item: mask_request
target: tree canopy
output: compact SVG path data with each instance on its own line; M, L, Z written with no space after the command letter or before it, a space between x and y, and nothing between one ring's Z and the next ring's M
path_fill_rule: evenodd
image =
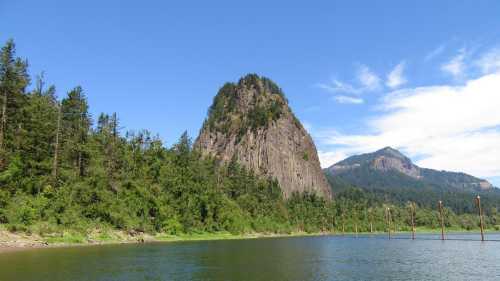
M288 233L294 231L310 232L339 230L341 226L352 231L354 225L366 230L370 220L376 221L378 230L383 230L383 211L388 202L384 202L363 191L350 187L337 194L331 203L311 193L294 194L286 201L276 180L257 176L234 161L222 165L215 159L202 157L192 146L190 137L185 132L174 146L166 147L158 137L146 130L135 132L122 132L118 115L102 113L95 119L90 115L85 90L78 85L59 100L55 86L46 87L43 75L37 76L33 89L28 89L31 81L26 60L16 57L14 41L8 41L0 52L0 222L13 231L48 233L58 232L68 229L84 232L97 228L110 228L133 232L166 233L173 234L199 232L229 231L233 233L254 232ZM465 227L477 227L478 219L470 213L458 216L448 209L449 224ZM437 213L427 208L417 211L417 225L433 227L437 225ZM404 206L394 206L394 220L401 226L407 225L408 216ZM487 221L488 225L497 225L498 215L492 211ZM227 84L221 91L232 92L233 86ZM219 110L216 101L211 111L216 115ZM265 80L278 94L282 92ZM271 115L279 111L271 108Z

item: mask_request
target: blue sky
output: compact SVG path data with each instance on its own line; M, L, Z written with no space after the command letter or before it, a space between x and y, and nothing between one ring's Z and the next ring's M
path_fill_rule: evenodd
M296 115L303 121L317 144L323 167L352 154L371 151L389 145L400 149L420 165L433 168L467 172L489 179L500 187L500 118L498 114L500 78L500 1L339 1L137 1L0 1L0 42L12 37L17 44L18 55L29 59L33 76L44 70L48 82L56 85L60 96L78 84L86 90L94 117L101 112L118 112L125 130L146 128L160 135L167 144L172 144L185 129L195 138L217 89L226 81L235 81L245 73L257 73L271 78L283 88Z

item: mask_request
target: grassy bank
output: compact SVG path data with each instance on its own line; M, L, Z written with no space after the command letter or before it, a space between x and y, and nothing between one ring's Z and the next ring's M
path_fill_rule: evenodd
M251 239L277 237L314 236L332 234L327 232L317 233L296 232L288 233L255 233L233 234L229 232L204 232L173 235L165 233L147 234L149 233L128 233L120 230L104 229L94 229L85 233L80 232L73 230L66 230L55 233L47 233L13 232L8 230L4 225L0 225L0 251L11 249L23 249L68 246L87 245L122 244L129 243L166 242L195 241L222 240Z
M84 233L73 230L66 230L55 233L43 233L13 232L9 231L4 225L0 225L0 251L16 249L22 249L52 247L80 245L98 245L113 244L136 243L159 242L197 241L218 240L253 239L261 238L278 237L316 236L323 235L355 235L355 232L322 232L310 233L302 232L280 233L256 233L234 234L227 232L204 232L173 235L165 233L150 234L146 233L128 233L123 231L110 229L94 229ZM433 228L417 228L417 234L438 234L442 230ZM457 228L449 228L445 230L449 233L478 233L479 229L468 230ZM378 234L386 234L382 231L376 231L372 233L368 232L358 232L359 235ZM411 232L406 231L396 231L397 234L408 234ZM492 228L485 231L487 232L496 232L497 230Z

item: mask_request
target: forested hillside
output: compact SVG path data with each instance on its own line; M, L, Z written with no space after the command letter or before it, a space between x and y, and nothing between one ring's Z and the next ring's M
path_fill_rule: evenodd
M477 210L473 200L479 194L482 199L482 205L489 212L495 213L500 204L500 189L492 187L488 181L462 173L450 172L421 168L412 163L410 159L397 150L388 147L375 152L352 156L326 169L325 173L331 184L336 187L335 191L339 192L352 186L358 187L382 201L391 202L402 205L409 201L415 202L422 207L429 208L435 208L437 202L441 200L457 214L473 213Z
M167 149L158 138L147 131L121 133L119 120L117 114L102 114L94 118L90 115L85 92L79 85L58 100L55 86L47 86L42 76L37 76L31 84L27 61L15 56L15 45L9 40L2 49L0 67L0 99L2 111L0 129L0 223L7 225L10 230L56 232L62 229L73 229L84 231L93 228L109 227L134 232L161 232L174 233L200 231L263 232L286 232L305 229L317 231L328 228L331 221L327 202L313 195L294 195L293 200L284 201L281 190L274 179L259 178L241 167L234 161L222 166L217 165L215 159L201 157L197 151L193 151L190 138L184 133L176 144Z
M235 160L220 166L216 158L202 157L198 151L193 150L189 136L184 133L173 147L165 147L158 137L147 131L122 132L117 113L91 116L84 89L78 86L65 94L57 93L55 86L47 86L41 74L32 79L28 72L28 62L16 56L14 42L9 40L1 49L0 78L0 226L9 230L46 235L61 235L68 232L87 234L95 230L121 230L132 234L140 232L177 234L184 233L228 231L234 233L254 232L287 233L295 231L311 232L337 230L343 225L350 231L356 223L360 230L368 230L368 220L374 221L378 230L384 230L384 212L386 206L392 206L396 224L403 228L408 226L408 213L404 206L393 206L391 202L377 200L351 187L338 194L332 202L310 193L294 193L286 201L276 180L257 176L242 167ZM477 226L478 220L474 214L456 215L447 209L447 224L471 229ZM418 209L417 222L420 226L437 227L437 213L429 209ZM487 221L489 227L496 225L498 217L495 211L489 209Z

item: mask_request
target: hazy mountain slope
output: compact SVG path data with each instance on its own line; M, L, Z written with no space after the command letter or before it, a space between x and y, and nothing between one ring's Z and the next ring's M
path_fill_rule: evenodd
M486 191L492 189L492 185L487 181L462 173L450 172L421 168L411 162L412 161L397 150L388 147L372 153L358 155L350 157L333 165L324 171L334 177L339 177L349 183L360 187L371 188L409 187L418 188L428 187L442 190L475 192L482 191Z

